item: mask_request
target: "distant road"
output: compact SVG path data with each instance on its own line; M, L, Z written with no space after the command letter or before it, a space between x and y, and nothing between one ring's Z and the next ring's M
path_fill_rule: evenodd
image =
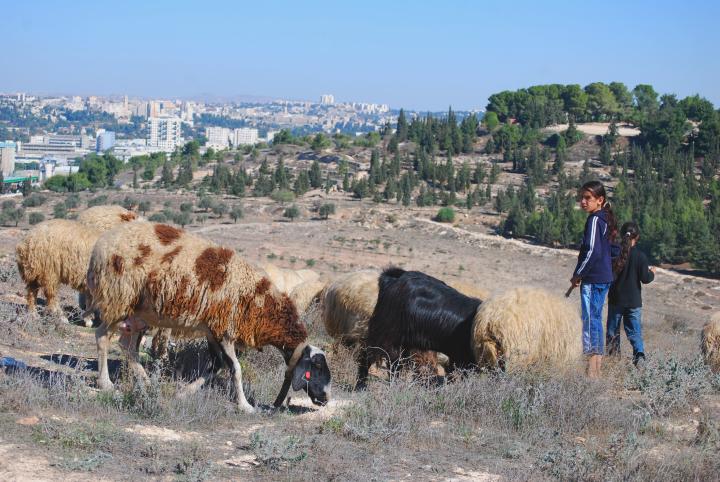
M577 129L585 134L594 135L605 135L608 131L609 123L593 122L595 123L590 123L576 124ZM640 130L634 127L628 125L620 124L618 126L618 132L620 136L627 137L633 137L640 134ZM560 124L556 125L550 126L542 129L547 132L560 132L565 130L568 128L568 124Z

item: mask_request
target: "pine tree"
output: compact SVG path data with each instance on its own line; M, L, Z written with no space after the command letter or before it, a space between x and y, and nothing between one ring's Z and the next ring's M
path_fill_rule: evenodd
M405 114L403 109L401 108L398 115L397 124L396 134L395 136L398 142L405 142L408 138L408 125Z
M308 171L302 170L298 175L295 180L293 188L294 193L298 196L302 196L304 194L309 190L310 186Z
M566 159L566 144L565 140L563 136L559 136L556 148L556 153L555 160L553 164L553 173L558 175L564 171L564 167Z
M284 165L284 160L281 158L279 158L273 176L274 181L278 188L285 190L289 189L289 183L288 174Z
M169 161L165 161L163 164L161 177L160 182L162 186L167 188L173 184L174 180L173 171Z
M308 174L310 185L314 189L322 186L322 174L318 160L314 160L311 166L310 172Z

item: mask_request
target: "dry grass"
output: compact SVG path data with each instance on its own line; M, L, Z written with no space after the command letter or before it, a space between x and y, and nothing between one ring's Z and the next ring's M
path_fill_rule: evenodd
M357 370L352 349L332 344L314 305L304 315L312 343L327 349L333 376L333 403L328 408L300 410L297 404L309 405L303 393L293 394L294 409L248 416L235 411L227 373L222 372L215 383L182 400L174 396L186 381L175 377L175 366L196 367L206 358L204 343L175 344L169 363L158 366L144 354L151 380L144 388L120 374L116 392L95 391L94 340L85 328L60 324L43 313L37 318L27 317L23 306L10 302L22 285L11 261L0 263L0 289L9 294L0 303L0 356L15 356L30 365L32 370L0 371L0 428L3 440L14 442L13 455L33 454L48 462L49 478L77 478L192 480L215 479L270 480L381 480L410 478L432 480L452 478L461 473L494 474L513 480L714 480L720 472L720 378L699 363L696 307L687 305L676 284L659 279L647 293L648 308L644 313L648 347L652 347L645 369L638 371L626 360L606 364L605 378L594 383L578 373L538 373L521 369L513 373L470 373L446 385L428 386L409 377L372 381L366 393L351 392ZM467 246L439 233L442 228L417 226L418 237L404 244L406 232L388 231L409 266L439 276L443 270L456 270L460 260L470 273L484 273L498 293L510 286L505 272L527 264L527 271L511 271L533 283L544 283L564 268L554 252L541 281L534 278L537 266L529 262L539 255L507 250L497 263L488 261L489 240L465 238ZM336 249L285 234L288 223L267 228L283 232L269 236L260 222L246 229L258 236L248 236L243 230L217 232L224 242L233 243L259 261L271 250L288 258L295 248L273 243L276 237L308 245L301 259L314 258L323 274L337 264L339 272L383 265L387 260L364 250L362 256L377 256L366 262L344 242ZM269 404L278 393L285 365L276 350L269 348L262 352L250 351L241 356L246 393L254 403ZM43 362L40 354L66 354L80 358L76 365ZM447 266L428 258L436 247L454 255ZM327 236L359 237L352 227L334 225ZM144 435L137 427L165 432L179 438L168 440ZM33 416L40 418L35 426L18 425L18 419ZM65 304L75 303L74 293L61 293ZM663 314L677 318L677 322L665 327ZM665 303L664 297L682 301L682 306ZM121 359L116 343L110 359Z

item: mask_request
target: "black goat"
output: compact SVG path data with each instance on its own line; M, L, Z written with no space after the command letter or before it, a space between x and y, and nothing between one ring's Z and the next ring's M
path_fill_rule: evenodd
M468 368L476 363L472 347L472 325L480 300L466 296L439 280L421 272L407 271L391 266L380 275L378 300L368 326L366 356L361 358L358 375L357 389L363 389L367 379L369 366L386 356L389 360L389 366L395 366L402 354L412 350L441 352L448 356L450 361L449 368Z

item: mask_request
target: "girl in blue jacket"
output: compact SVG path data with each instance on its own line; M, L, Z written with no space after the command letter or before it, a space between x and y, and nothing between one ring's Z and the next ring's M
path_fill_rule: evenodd
M598 181L591 181L584 184L578 191L579 207L588 214L577 264L571 279L572 287L581 287L581 302L583 327L582 332L583 353L588 356L588 376L595 378L600 375L604 343L602 311L609 288L613 280L611 253L611 242L615 237L617 231L615 218L608 202L604 186Z

